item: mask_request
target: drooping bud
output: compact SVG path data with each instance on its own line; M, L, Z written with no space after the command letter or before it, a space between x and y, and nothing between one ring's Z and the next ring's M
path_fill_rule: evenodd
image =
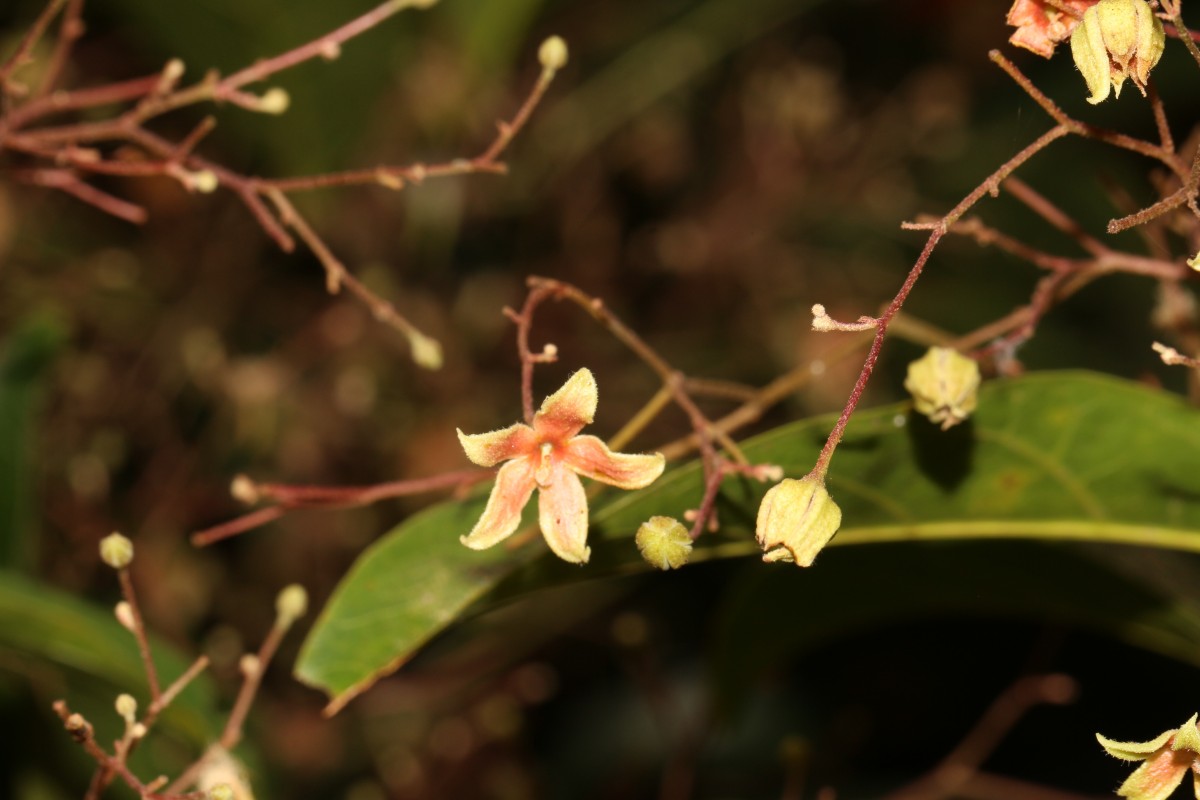
M683 524L674 518L662 516L653 516L639 527L635 537L635 542L644 560L658 569L663 570L676 569L686 564L689 560L693 544L689 532Z
M1169 730L1146 742L1117 742L1097 734L1097 740L1110 755L1123 760L1144 762L1118 787L1117 795L1131 800L1165 800L1182 781L1200 754L1200 732L1197 728L1197 715L1193 715L1190 719L1177 729Z
M913 397L916 410L945 430L965 420L976 407L980 376L978 363L950 348L932 347L923 357L909 364L904 386Z
M1126 78L1130 78L1144 96L1150 72L1162 55L1165 44L1165 31L1146 0L1102 0L1086 11L1071 37L1072 56L1091 93L1088 102L1098 104L1109 96L1110 87L1117 98Z
M101 539L99 547L100 556L103 562L114 569L123 569L131 563L134 553L134 548L131 541L120 533L115 532Z
M785 479L767 492L759 508L756 525L756 539L764 551L763 561L789 561L803 567L811 566L816 557L838 530L841 522L841 511L826 489L823 478L811 474L801 479Z

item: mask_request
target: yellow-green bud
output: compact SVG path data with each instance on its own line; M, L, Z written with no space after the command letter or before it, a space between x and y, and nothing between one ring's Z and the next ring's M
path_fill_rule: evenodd
M933 347L920 359L909 364L904 386L913 397L916 410L945 430L965 420L976 407L980 376L978 363L950 348Z
M116 698L115 704L115 708L118 714L129 723L131 724L135 721L137 712L137 700L130 695L123 693Z
M263 113L279 115L287 111L290 104L290 94L281 87L271 87L255 103L254 109Z
M1197 715L1193 715L1190 719L1177 729L1169 730L1150 740L1143 742L1117 742L1097 734L1097 739L1103 748L1111 755L1122 760L1143 762L1122 784L1117 791L1118 796L1134 800L1162 800L1170 795L1183 779L1200 753L1200 732L1197 728ZM1179 756L1182 751L1187 756Z
M548 37L542 43L538 52L539 61L544 69L552 72L561 69L568 62L568 49L564 40L558 35Z
M127 537L115 532L101 540L99 547L100 556L103 562L114 569L123 569L131 563L134 555L134 548L132 543Z
M1165 44L1165 31L1146 0L1101 0L1085 12L1071 37L1072 56L1091 93L1089 102L1095 104L1107 98L1111 87L1117 98L1126 78L1131 78L1143 95L1150 72L1162 55Z
M211 788L208 792L208 796L210 800L235 800L236 795L233 788L228 783L219 783Z
M643 558L650 564L660 570L666 570L679 568L688 562L693 544L689 532L682 523L672 517L654 516L640 526L635 537L635 542Z
M756 537L764 552L763 561L789 561L803 567L811 566L816 557L838 530L841 522L841 510L829 495L822 479L811 474L802 479L785 479L767 492L759 508L756 526Z
M439 370L443 365L443 354L441 344L436 340L417 331L413 331L409 336L411 355L415 363L419 366L432 371Z
M305 614L307 609L307 594L305 589L297 584L292 584L280 591L276 599L277 624L283 627L289 626L297 619Z

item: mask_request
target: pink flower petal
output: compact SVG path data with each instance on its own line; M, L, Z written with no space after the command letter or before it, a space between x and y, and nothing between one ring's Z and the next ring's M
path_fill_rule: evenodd
M587 562L590 556L590 549L586 544L588 528L588 510L586 497L580 479L560 461L554 464L555 472L549 486L542 488L539 493L539 524L549 547L562 559L569 562L582 564Z
M1147 759L1126 779L1118 790L1118 794L1123 797L1138 798L1138 800L1164 800L1172 794L1182 781L1184 775L1190 768L1195 755L1189 751L1172 751L1169 746L1165 746Z
M660 453L642 455L613 453L602 440L593 436L576 436L567 443L563 457L568 466L579 474L624 489L638 489L649 485L661 475L665 467L665 459Z
M503 461L527 454L536 448L534 431L529 426L518 423L506 428L481 434L464 434L461 430L457 430L460 442L469 460L482 467L491 467Z
M560 443L575 435L585 426L593 421L598 399L596 382L591 372L585 368L575 372L559 390L546 398L534 418L533 425L540 440Z
M1076 12L1078 17L1058 10L1043 0L1016 0L1007 15L1007 23L1017 28L1010 38L1010 43L1027 49L1047 58L1051 57L1057 44L1066 40L1073 31L1084 11L1100 0L1064 0L1066 7Z
M534 464L532 460L518 457L501 467L483 514L470 533L460 539L463 544L473 549L485 549L494 545L511 535L519 527L522 511L536 486L534 478Z

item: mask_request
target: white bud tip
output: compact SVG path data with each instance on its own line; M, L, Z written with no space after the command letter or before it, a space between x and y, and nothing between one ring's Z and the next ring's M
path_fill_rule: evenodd
M134 555L134 548L132 543L127 537L115 532L101 540L99 547L100 556L103 562L114 569L123 569L131 563Z
M257 655L251 654L244 654L239 661L239 669L242 675L247 678L256 677L260 670L261 666L261 662Z
M176 58L170 60L165 66L162 74L164 79L170 82L174 82L180 79L183 75L185 71L185 63L180 59Z
M565 66L568 60L568 50L566 42L560 36L552 36L543 41L538 52L539 62L544 69L552 72L560 69Z
M123 693L116 698L115 705L116 710L119 715L126 720L132 723L137 713L137 700L130 695Z
M252 505L258 502L260 498L259 492L257 486L253 480L244 474L238 474L232 481L230 487L231 496L235 499L247 505Z
M436 340L415 331L409 336L412 358L417 365L430 370L439 370L443 364L443 353L440 343Z
M278 115L284 113L288 108L290 104L290 96L287 91L279 87L275 87L270 89L260 97L257 106L257 110L265 113Z
M306 590L298 584L292 584L281 590L277 597L276 606L278 624L286 627L306 613L308 600Z
M135 623L132 608L127 601L122 601L117 603L114 609L114 616L121 625L128 630L135 631Z
M191 185L194 190L204 194L211 193L217 189L219 185L219 180L215 173L210 170L201 170L191 174Z

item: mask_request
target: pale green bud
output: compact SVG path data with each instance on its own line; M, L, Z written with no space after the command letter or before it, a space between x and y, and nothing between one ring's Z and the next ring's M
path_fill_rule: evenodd
M132 542L120 533L114 532L101 540L99 547L100 556L103 562L114 569L123 569L131 563L134 555L134 548Z
M640 526L635 537L635 542L644 560L658 569L666 570L679 568L688 562L693 545L689 532L682 523L672 517L654 516Z
M568 49L564 40L558 35L548 37L542 43L538 52L539 62L545 70L553 72L558 70L565 66L568 60Z
M283 627L288 627L297 619L305 614L307 610L307 594L305 589L297 584L292 584L280 591L276 599L277 624Z
M1131 78L1143 95L1150 72L1162 55L1165 44L1165 31L1146 0L1101 0L1085 12L1071 37L1072 56L1091 93L1090 103L1097 104L1108 97L1111 88L1117 97L1126 78Z
M115 708L118 714L124 719L131 724L135 721L137 712L137 700L128 694L124 693L116 697Z
M435 371L440 369L443 364L443 354L440 342L417 331L409 333L409 342L411 350L411 355L414 361L418 366Z
M965 420L977 406L977 392L981 381L978 363L950 348L933 347L921 358L909 364L904 386L911 393L917 411L945 430Z
M841 510L826 491L823 479L811 474L802 479L785 479L767 492L759 508L756 526L756 539L764 551L763 561L789 561L803 567L811 566L816 557L838 530L841 522Z

